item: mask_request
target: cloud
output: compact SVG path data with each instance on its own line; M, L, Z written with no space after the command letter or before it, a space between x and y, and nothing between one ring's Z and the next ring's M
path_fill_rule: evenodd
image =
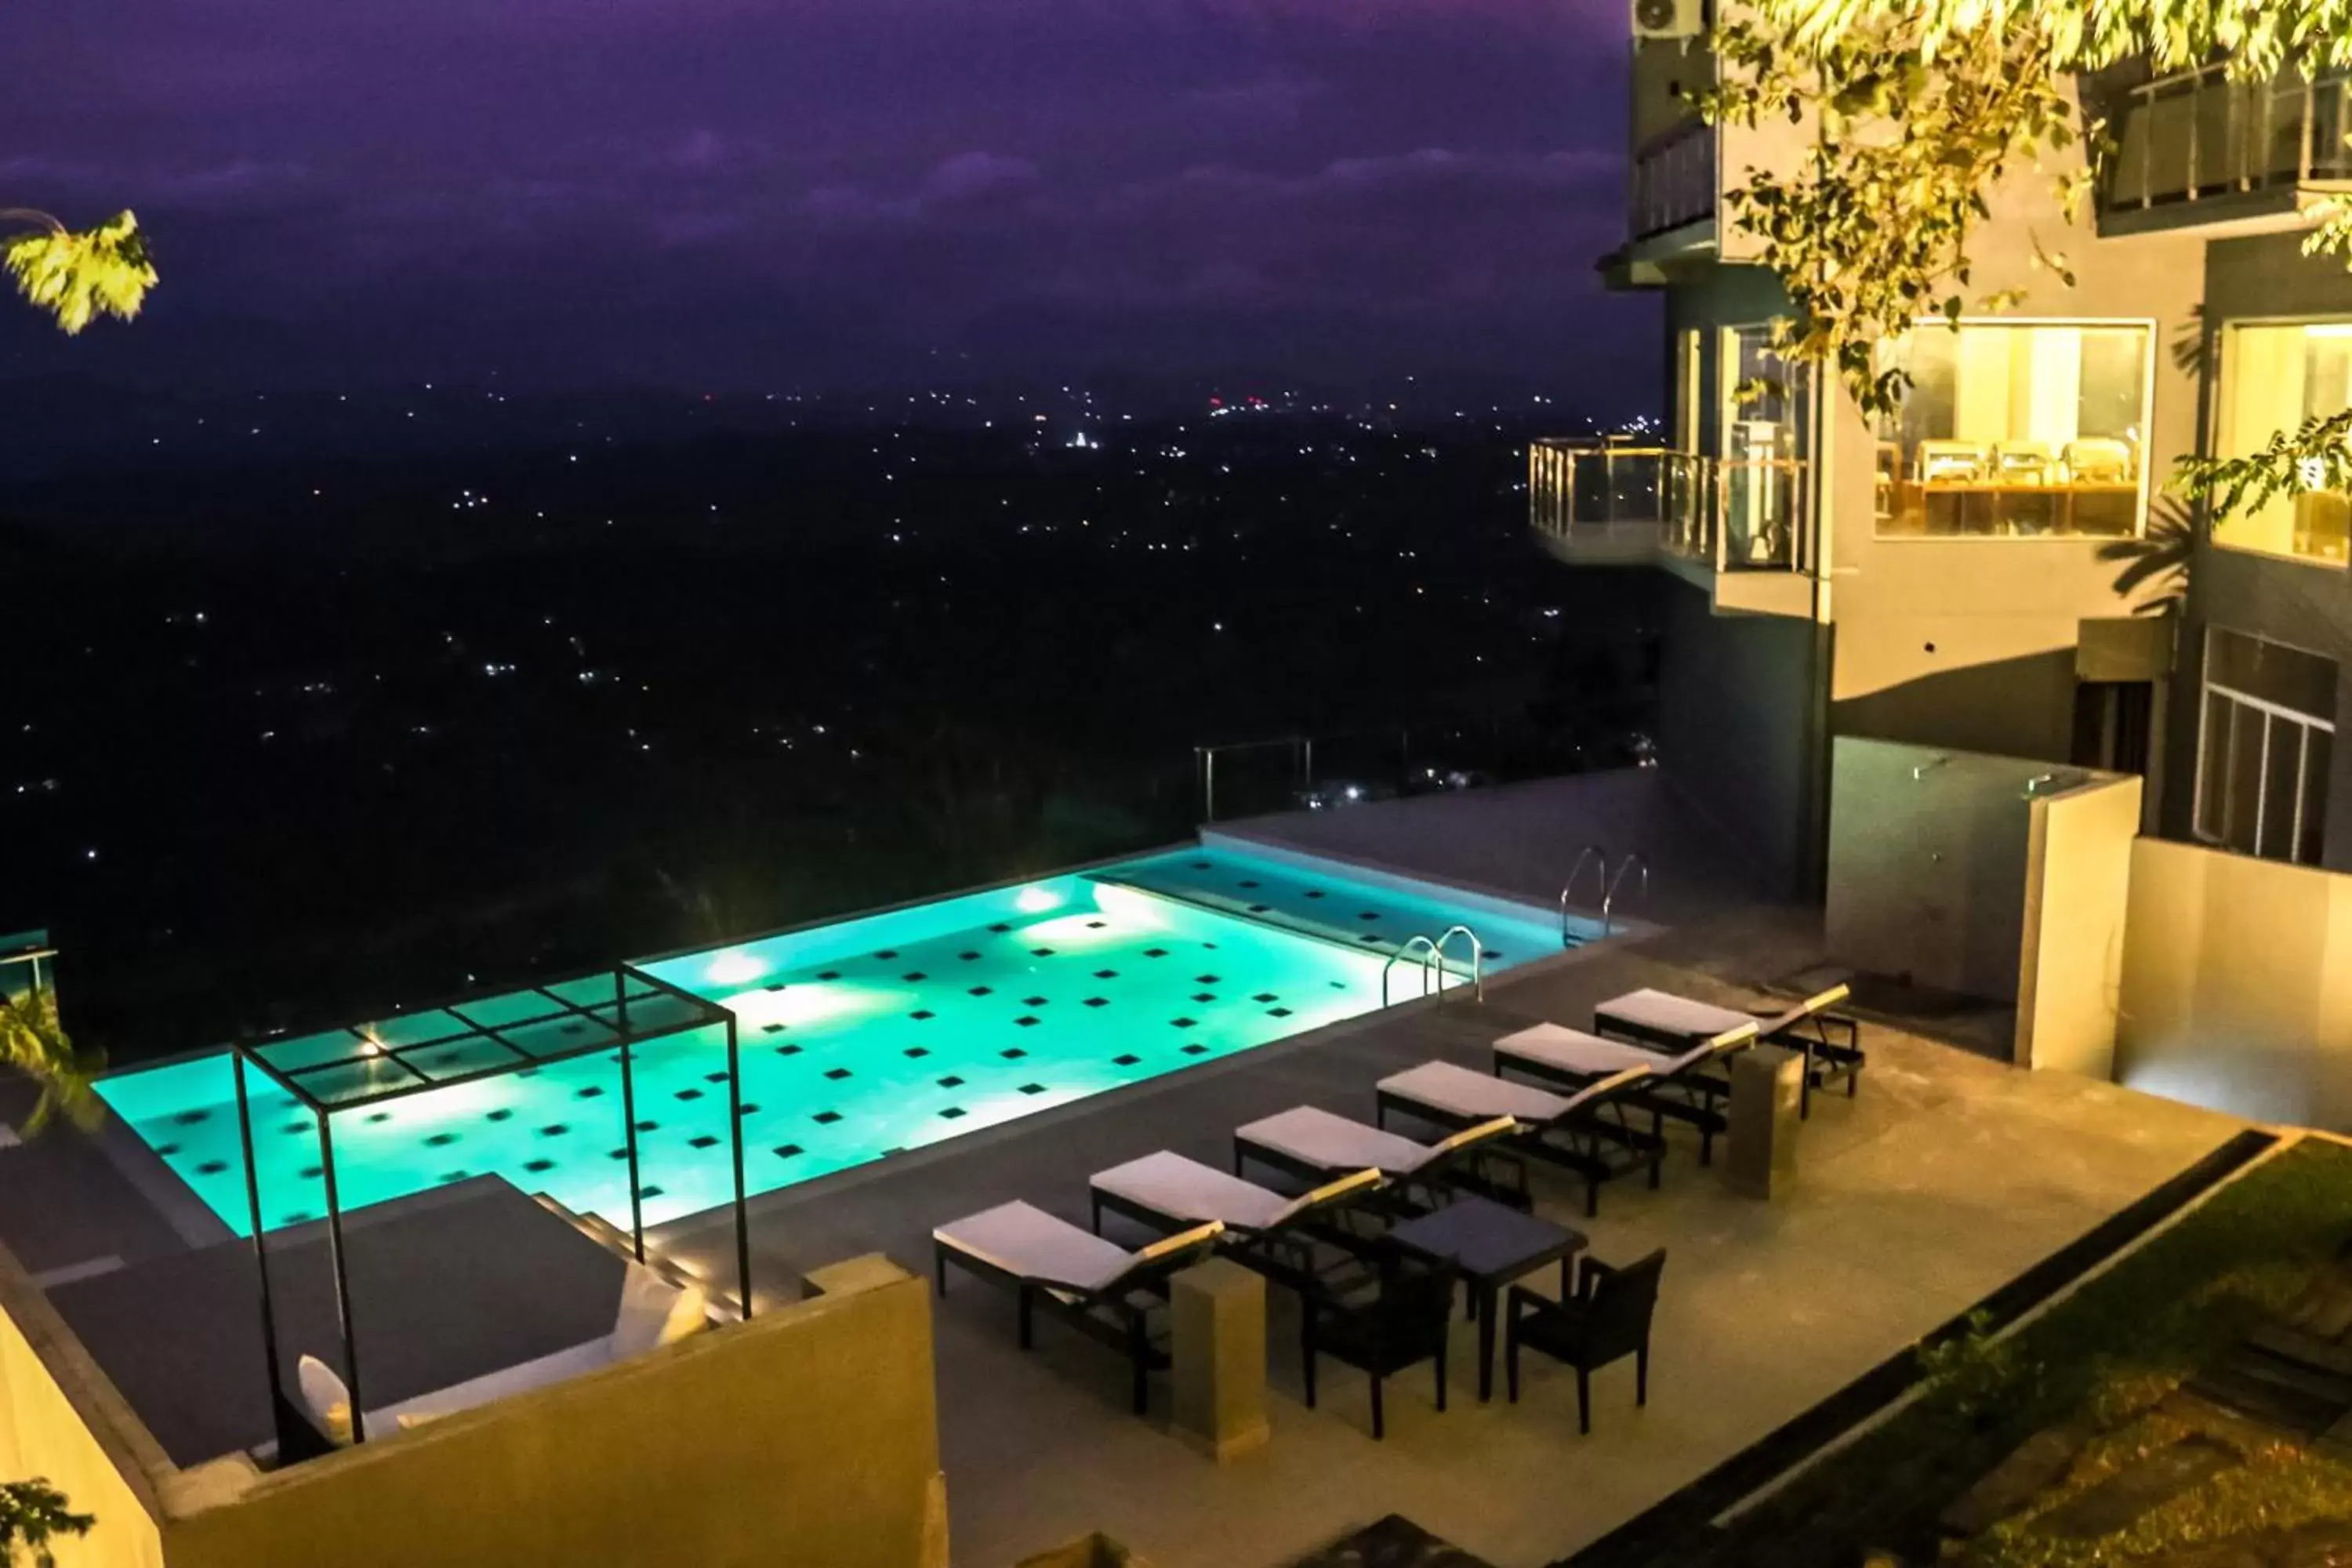
M79 223L131 205L155 231L169 285L157 321L266 308L290 322L301 311L461 360L527 333L681 355L665 331L685 311L723 348L730 321L748 342L780 296L862 330L937 342L1015 318L1042 343L1057 319L1116 358L1129 321L1157 321L1179 342L1182 320L1419 321L1515 343L1525 322L1570 320L1584 266L1621 227L1623 0L415 0L377 7L247 0L217 16L138 0L75 0L70 7L0 6L0 44L16 88L0 105L1 190Z
M992 200L1027 192L1039 183L1038 166L1025 158L1002 156L981 150L955 154L935 166L922 183L920 199L929 205L961 205Z
M1271 75L1244 81L1214 84L1191 89L1181 94L1179 101L1187 114L1212 122L1240 122L1254 131L1266 131L1297 122L1315 100L1328 89L1323 82Z

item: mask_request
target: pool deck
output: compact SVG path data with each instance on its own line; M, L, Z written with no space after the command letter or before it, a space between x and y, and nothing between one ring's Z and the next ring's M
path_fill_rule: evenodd
M1667 1247L1649 1408L1634 1409L1629 1364L1596 1375L1593 1436L1576 1436L1573 1375L1537 1358L1522 1405L1475 1403L1473 1332L1454 1336L1453 1409L1433 1411L1425 1370L1393 1381L1386 1442L1370 1439L1364 1379L1328 1364L1321 1409L1301 1404L1293 1301L1270 1292L1272 1443L1221 1468L1168 1434L1164 1387L1148 1421L1129 1415L1119 1358L1047 1321L1033 1354L1014 1348L1010 1295L960 1275L936 1310L941 1425L956 1563L991 1568L1098 1529L1164 1568L1245 1568L1279 1563L1393 1510L1505 1568L1548 1563L1595 1540L1773 1430L2198 1160L2241 1130L2232 1119L2090 1081L2017 1071L1953 1047L1874 1026L1861 1097L1822 1100L1804 1131L1799 1190L1770 1205L1737 1197L1680 1145L1656 1194L1621 1182L1605 1193L1600 1220L1582 1220L1580 1190L1539 1185L1538 1210L1586 1231L1604 1260ZM1588 949L1498 977L1485 1003L1406 1005L753 1202L754 1269L761 1295L790 1296L808 1267L877 1248L921 1268L933 1225L1018 1197L1084 1224L1088 1173L1160 1147L1223 1165L1234 1126L1304 1101L1369 1118L1375 1079L1436 1056L1484 1068L1490 1039L1529 1019L1585 1022L1594 1002L1646 984L1738 1002L1819 961L1817 916L1754 900L1685 823L1681 847L1720 877L1648 909L1672 929ZM1444 822L1482 803L1466 795L1248 825L1250 834L1525 895L1559 861L1487 853L1450 863ZM667 1248L721 1282L732 1279L732 1225L714 1215L666 1228ZM1565 791L1486 795L1565 841L1593 836L1556 810Z
M1634 1409L1630 1365L1596 1375L1593 1435L1576 1436L1573 1374L1536 1358L1523 1404L1475 1402L1474 1333L1464 1324L1453 1345L1454 1408L1435 1413L1424 1368L1391 1383L1387 1441L1370 1439L1364 1379L1327 1363L1321 1409L1301 1405L1295 1303L1269 1292L1272 1442L1221 1468L1168 1433L1164 1385L1148 1420L1129 1415L1121 1360L1047 1320L1032 1354L1016 1350L1010 1295L960 1275L936 1310L940 1409L955 1563L993 1568L1099 1529L1161 1568L1270 1568L1394 1511L1504 1568L1551 1563L1653 1506L2129 1205L2238 1132L2234 1120L2096 1082L2026 1072L1887 1026L1873 1026L1861 1097L1822 1100L1803 1133L1797 1190L1770 1205L1736 1197L1679 1142L1660 1192L1616 1183L1595 1222L1581 1219L1581 1191L1540 1184L1538 1210L1587 1232L1604 1260L1667 1247L1649 1408ZM1236 824L1239 836L1548 902L1583 842L1641 851L1654 870L1653 896L1630 912L1659 925L1496 977L1482 1006L1453 995L1378 1013L752 1200L755 1281L764 1300L794 1299L805 1270L874 1249L927 1269L932 1226L1018 1197L1083 1223L1088 1173L1162 1147L1223 1165L1235 1125L1304 1102L1369 1118L1375 1079L1434 1057L1485 1068L1490 1040L1528 1020L1587 1021L1595 1002L1647 984L1739 1003L1821 963L1819 915L1758 899L1732 850L1675 808L1655 774L1624 773ZM0 1152L0 1237L56 1288L184 1250L195 1238L160 1213L137 1152L64 1133ZM723 1287L733 1280L732 1220L723 1211L681 1221L656 1233L667 1250ZM0 1123L24 1114L22 1085L0 1084Z

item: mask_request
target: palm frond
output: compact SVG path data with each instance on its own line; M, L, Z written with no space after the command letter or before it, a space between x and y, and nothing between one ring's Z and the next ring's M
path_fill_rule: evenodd
M54 988L38 986L14 998L0 998L0 1067L11 1068L32 1080L41 1095L22 1131L27 1137L39 1133L58 1114L87 1131L104 1120L105 1107L94 1089L94 1079L104 1065L103 1055L76 1048L62 1027Z
M94 228L75 232L53 222L40 232L18 236L0 245L0 260L24 297L36 307L49 311L65 332L78 334L101 313L128 320L138 314L148 290L159 281L151 251L132 213L127 210Z
M2155 587L2158 591L2132 605L2136 615L2162 615L2184 606L2196 537L2196 518L2189 509L2168 497L2159 498L2152 508L2148 527L2142 536L2112 541L2099 547L2097 559L2125 563L2111 585L2117 595L2128 599L2145 588Z

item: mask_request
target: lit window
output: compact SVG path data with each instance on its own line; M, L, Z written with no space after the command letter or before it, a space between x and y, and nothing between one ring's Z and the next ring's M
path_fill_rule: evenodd
M2280 431L2292 431L2310 417L2332 416L2352 405L2352 321L2231 325L2223 344L2223 384L2216 439L2217 456L2250 456ZM2352 535L2352 500L2341 490L2311 490L2299 495L2275 497L2260 509L2246 509L2215 521L2210 533L2216 544L2340 565L2347 561L2347 535Z
M2148 325L1967 322L1957 329L1924 322L1889 347L1886 361L1907 371L1912 383L1898 410L1881 422L1877 448L1877 531L1882 537L2120 537L2137 533L2144 507L2146 426L2153 334Z
M1763 324L1727 329L1722 335L1718 385L1720 402L1718 495L1724 565L1798 567L1798 541L1802 529L1803 489L1813 451L1810 363L1784 360L1771 349L1772 325Z
M2208 633L2194 826L2197 837L2247 854L2303 864L2318 864L2322 852L2336 701L2337 669L2333 660L2216 626Z

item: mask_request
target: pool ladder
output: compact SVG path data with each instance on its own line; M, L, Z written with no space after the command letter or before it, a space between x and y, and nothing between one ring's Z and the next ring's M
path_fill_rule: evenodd
M1475 1002L1483 1003L1483 942L1466 924L1456 923L1434 940L1419 932L1411 937L1388 958L1381 972L1381 1005L1391 1005L1391 971L1400 963L1417 954L1423 984L1421 994L1424 997L1432 993L1433 971L1435 989L1442 994L1446 980L1445 951L1458 935L1469 943L1469 972Z
M1650 871L1645 859L1637 852L1628 852L1612 874L1606 849L1598 844L1588 844L1580 849L1557 898L1562 946L1570 944L1570 907L1577 880L1588 862L1595 867L1597 889L1601 892L1601 937L1607 938L1613 931L1613 903L1626 872L1639 868L1641 897L1647 900Z

